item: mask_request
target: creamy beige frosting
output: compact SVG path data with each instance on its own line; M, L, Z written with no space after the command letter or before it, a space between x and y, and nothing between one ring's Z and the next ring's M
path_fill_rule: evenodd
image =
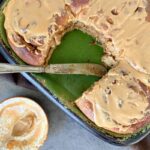
M119 49L123 49L124 51L122 58L122 59L126 59L134 68L142 72L150 74L150 69L148 64L150 64L150 57L149 42L150 28L150 22L146 21L147 14L146 9L147 4L143 2L145 1L141 1L141 2L138 6L137 10L122 24L118 30L119 31L115 31L115 28L111 33L116 45Z
M130 16L132 16L134 12L137 8L139 6L140 0L115 0L115 2L112 0L106 2L105 0L91 0L88 8L84 9L83 10L79 15L77 18L79 22L80 21L83 22L85 25L90 26L88 25L95 27L93 28L99 32L99 34L103 34L104 42L102 38L98 39L98 40L102 42L107 50L106 52L114 55L117 56L122 52L123 47L118 47L117 40L114 39L114 32L118 31L117 35L121 34L123 31L124 22L126 22ZM107 39L111 39L111 43L107 42L106 43ZM119 40L119 41L123 39L123 37L122 36Z
M8 33L9 38L11 39L14 32L22 36L27 43L31 43L31 39L34 44L39 44L37 48L43 52L55 46L54 44L50 44L51 39L54 38L56 43L60 44L61 34L55 33L58 31L65 32L67 24L72 23L71 29L76 27L77 22L84 24L82 26L78 26L82 31L83 28L90 28L89 33L94 32L98 41L101 41L105 48L105 52L113 59L117 60L118 65L112 70L101 80L94 86L93 90L89 92L85 92L79 100L87 99L94 105L94 121L98 126L110 129L111 128L118 128L123 131L128 130L128 126L136 123L140 120L142 120L149 111L149 97L146 95L141 95L141 89L139 81L149 88L150 84L150 48L149 44L150 28L150 9L150 0L108 0L110 1L102 0L53 0L10 0L10 1L4 11L6 18L5 23L5 27ZM44 41L42 44L38 41L37 37L44 37ZM127 71L129 75L122 76L122 71L123 69ZM55 15L62 16L57 21ZM112 84L112 80L117 80L117 84ZM58 26L57 22L61 23L61 27ZM108 91L111 91L111 94L107 94ZM17 46L17 41L13 43ZM51 32L47 31L51 28ZM65 17L67 13L69 16ZM54 29L57 28L57 31Z
M146 85L150 86L149 79L150 76L139 72L134 69L129 65L125 62L121 62L116 68L111 70L105 77L95 84L91 91L88 91L84 93L82 97L77 100L77 102L81 100L87 100L92 103L93 106L94 120L97 125L106 129L113 130L117 130L118 132L125 133L129 133L133 131L128 131L128 130L132 124L135 124L139 122L139 120L143 120L145 117L150 111L149 106L150 104L148 100L148 95L143 96L141 87L140 86L138 82L139 79L142 82Z
M56 23L54 19L55 14L56 15L61 15L61 11L63 11L65 6L64 1L62 0L22 0L24 1L16 0L10 0L10 1L4 11L4 14L8 16L5 21L5 27L7 30L8 35L9 39L12 39L11 41L14 41L13 45L20 46L25 46L23 45L18 45L16 41L13 40L13 34L18 34L22 36L27 43L33 43L33 45L37 46L37 49L41 51L43 55L47 55L47 51L45 54L45 50L46 51L50 48L49 43L55 31L55 30L52 29L55 28ZM50 35L49 33L49 29L53 30Z
M104 0L46 0L43 1L39 0L26 0L22 1L16 0L10 0L3 13L7 16L5 22L5 27L8 32L9 39L13 39L12 35L15 33L21 35L27 43L33 43L33 45L37 45L37 48L42 51L44 56L48 54L43 52L51 48L50 42L56 33L55 29L56 25L55 15L61 16L62 12L70 10L65 10L65 6L68 5L72 8L74 5L74 8L80 8L80 11L78 13L73 8L73 12L76 16L70 21L74 22L80 22L84 23L88 27L93 26L93 28L103 36L98 40L103 42L105 46L107 53L112 54L116 56L118 60L122 59L126 59L132 66L141 71L149 74L149 68L147 64L150 63L148 46L149 42L148 38L150 30L149 27L150 22L146 21L146 18L148 15L146 10L148 6L148 0L115 0L115 2L111 0L107 2ZM49 35L48 31L51 27L52 31ZM55 38L57 42L58 34ZM15 46L18 42L14 42ZM111 39L111 42L106 41ZM59 44L59 40L57 43Z
M0 104L0 147L4 149L9 149L13 150L20 149L25 150L29 149L36 150L43 144L47 137L48 129L48 123L47 118L44 112L40 106L28 98L19 97L17 98L12 98L5 101Z
M146 85L150 86L149 82L150 60L150 49L149 44L150 26L150 22L146 21L147 14L146 7L148 6L146 1L140 0L122 0L124 1L117 0L115 1L111 0L107 2L103 0L99 1L97 0L93 1L93 2L87 10L85 8L84 13L79 14L79 20L83 21L87 25L89 24L94 26L96 30L103 34L104 38L110 38L111 42L110 43L105 40L104 39L104 43L109 53L115 55L119 61L119 65L112 70L102 79L94 86L93 90L84 94L78 101L86 100L90 101L93 105L94 109L94 121L98 126L103 127L109 129L117 128L121 131L127 131L132 124L136 124L140 120L144 119L146 113L150 112L148 107L149 103L149 97L140 94L140 89L139 92L135 91L127 85L131 85L140 88L138 83L134 79L138 79ZM124 69L131 72L129 76L122 77L120 72L118 71ZM110 95L105 93L105 90L112 91ZM113 80L117 80L117 84L111 84ZM119 108L120 103L123 103L123 107Z

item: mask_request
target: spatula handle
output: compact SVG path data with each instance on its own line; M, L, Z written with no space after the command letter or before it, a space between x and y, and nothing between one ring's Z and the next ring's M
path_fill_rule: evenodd
M39 73L45 72L43 71L45 70L44 67L36 67L21 65L15 65L3 63L0 63L0 74L16 73L26 72Z

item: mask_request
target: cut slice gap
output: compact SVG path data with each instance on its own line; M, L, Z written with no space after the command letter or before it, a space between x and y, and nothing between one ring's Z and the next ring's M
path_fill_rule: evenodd
M101 59L103 55L103 48L96 44L93 44L93 41L95 41L95 39L79 30L74 30L72 31L67 33L62 39L62 41L60 45L56 47L49 62L49 63L54 64L74 63L89 63L102 64ZM76 98L72 99L73 101L77 98L81 96L81 94L91 86L95 81L99 80L99 78L90 76L78 75L48 75L52 78L57 81L72 93L74 93L75 97Z

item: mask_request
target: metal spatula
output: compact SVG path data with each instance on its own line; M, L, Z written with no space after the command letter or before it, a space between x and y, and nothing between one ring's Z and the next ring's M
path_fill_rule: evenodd
M15 73L27 72L34 73L42 73L59 74L74 74L87 75L91 75L101 77L107 72L107 70L104 66L96 64L91 64L87 63L81 64L51 64L45 67L37 67L25 65L15 65L3 63L0 63L0 74Z

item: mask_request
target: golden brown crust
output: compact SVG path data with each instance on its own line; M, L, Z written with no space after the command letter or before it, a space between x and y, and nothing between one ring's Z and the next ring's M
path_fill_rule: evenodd
M31 44L29 48L29 46L26 46L29 44L23 45L25 46L19 47L15 46L12 41L8 38L8 41L11 47L14 51L19 57L20 58L25 62L29 64L30 65L37 66L41 66L45 64L46 60L46 58L39 53L37 52L36 54L36 49L32 49L31 51L31 48L33 48Z
M145 116L145 118L141 120L140 120L135 124L130 125L132 126L125 126L123 127L128 129L125 131L123 131L118 128L104 128L107 130L120 134L130 134L135 133L141 128L149 124L150 122L150 114L149 116ZM93 105L90 101L86 100L78 100L80 101L76 101L76 104L79 108L85 115L89 119L94 122L94 116Z
M149 111L150 107L150 84L147 83L149 76L139 72L130 67L126 62L118 64L114 69L110 70L108 74L99 81L89 90L84 93L76 102L77 105L84 114L92 121L98 126L106 129L116 133L125 134L131 134L135 133L139 130L150 123L150 115Z
M79 108L90 120L94 122L94 118L93 105L90 101L86 100L81 100L83 101L76 101L76 104Z

